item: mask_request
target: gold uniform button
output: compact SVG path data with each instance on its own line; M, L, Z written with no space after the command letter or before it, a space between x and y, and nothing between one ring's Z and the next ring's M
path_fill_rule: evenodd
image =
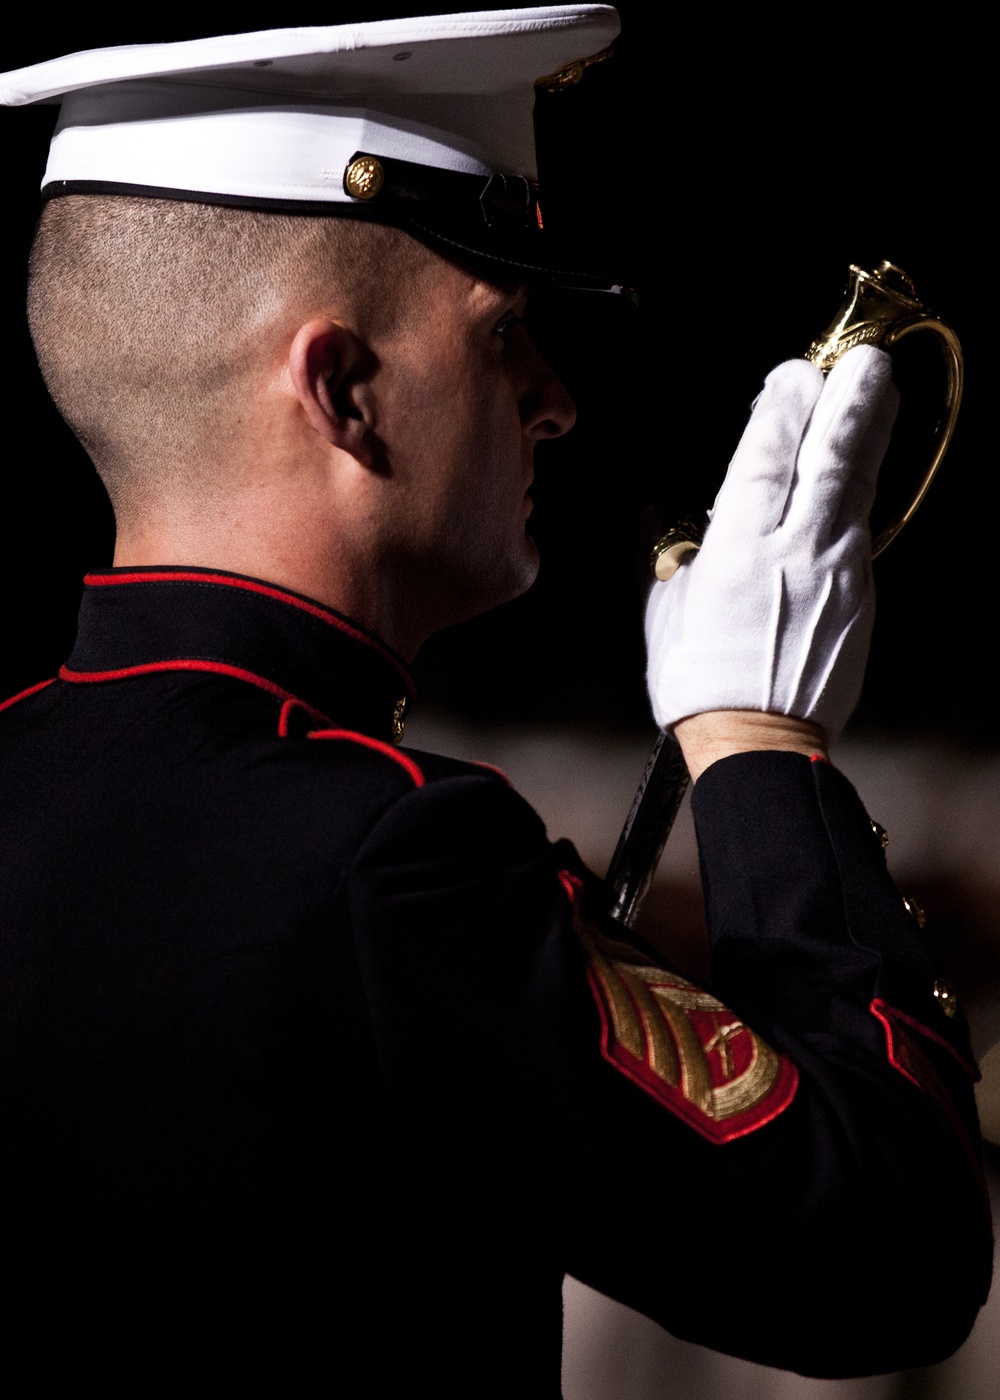
M904 896L902 902L907 912L914 920L920 929L924 929L927 921L925 912L923 908L916 899Z
M344 191L353 198L361 200L369 200L375 197L383 186L385 179L385 172L381 162L375 156L357 156L346 168L344 176Z
M873 833L879 841L882 849L885 850L889 842L889 838L887 830L869 816L869 823Z
M947 1017L952 1018L956 1015L957 1007L957 998L947 982L938 978L934 983L933 994L942 1010Z
M406 697L402 697L395 705L392 719L391 732L393 742L397 744L401 742L404 736L405 716L408 701Z

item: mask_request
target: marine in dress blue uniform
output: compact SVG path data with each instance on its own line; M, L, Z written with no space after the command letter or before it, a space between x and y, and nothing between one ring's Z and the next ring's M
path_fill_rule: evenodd
M697 990L604 916L608 893L497 773L394 745L393 716L409 685L399 659L345 618L261 582L198 570L111 571L88 579L76 647L59 676L3 712L3 1085L8 1263L20 1311L58 1319L59 1333L109 1367L217 1365L231 1377L363 1370L374 1395L426 1374L441 1394L559 1394L561 1281L566 1271L695 1341L779 1366L830 1376L930 1362L961 1342L989 1284L990 1253L968 1056L958 1019L933 991L940 977L886 872L881 844L851 787L831 766L785 752L732 756L705 772L693 794L713 947L712 991Z
M411 686L405 661L361 623L271 580L188 564L115 568L87 578L76 645L59 673L0 706L0 1064L9 1357L37 1378L82 1372L123 1391L200 1381L392 1396L420 1382L442 1396L559 1396L561 1285L567 1272L695 1342L810 1375L864 1374L934 1361L961 1344L989 1287L991 1244L963 1019L887 873L881 843L855 793L831 764L798 752L733 753L700 775L693 796L712 944L711 986L697 988L608 917L610 894L495 771L411 750L398 742Z

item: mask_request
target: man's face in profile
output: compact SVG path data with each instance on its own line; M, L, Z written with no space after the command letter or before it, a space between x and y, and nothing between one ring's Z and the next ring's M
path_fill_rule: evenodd
M454 606L466 617L519 595L533 583L538 567L537 547L527 531L536 442L566 433L575 421L575 408L566 390L539 355L522 320L529 293L524 286L502 288L480 280L441 259L434 288L400 332L380 371L386 416L380 429L394 481L399 543L425 586L448 593Z

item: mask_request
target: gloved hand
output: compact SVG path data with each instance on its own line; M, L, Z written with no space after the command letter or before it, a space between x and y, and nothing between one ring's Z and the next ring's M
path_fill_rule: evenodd
M816 722L834 739L858 702L871 635L874 599L868 519L878 473L899 404L888 355L866 345L849 350L826 377L805 359L785 362L768 375L715 503L702 550L687 557L671 580L654 584L647 606L648 687L656 721L663 729L692 714L724 709L773 711Z

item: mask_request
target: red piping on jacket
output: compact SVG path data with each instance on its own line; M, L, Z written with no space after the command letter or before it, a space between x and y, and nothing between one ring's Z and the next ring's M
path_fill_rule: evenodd
M289 737L289 724L291 715L299 706L300 702L293 698L284 701L279 715L278 730L278 737Z
M0 713L20 701L27 698L54 683L56 678L51 678L35 684L25 689L0 703Z
M353 742L389 757L405 769L413 781L415 786L419 788L425 785L426 779L420 767L410 758L395 748L390 744L359 732L341 729L312 730L308 735L309 739L340 740Z
M942 1037L918 1020L902 1012L880 998L874 998L868 1009L880 1022L885 1033L887 1059L892 1067L934 1100L951 1127L968 1160L989 1218L989 1195L977 1145L971 1138L964 1119L939 1072L915 1037L908 1043L908 1028L912 1027L916 1032L948 1050L974 1081L980 1078L979 1069L968 1064L960 1053ZM900 1045L912 1058L912 1069L905 1066L893 1030L898 1029ZM892 1027L893 1018L903 1023L897 1028Z
M917 1019L901 1011L881 998L874 998L870 1004L869 1010L882 1024L885 1032L887 1045L887 1057L890 1063L906 1077L923 1087L903 1065L896 1054L890 1015L932 1041L950 1054L975 1082L980 1078L978 1068L968 1062L947 1039Z
M412 692L412 680L404 666L386 649L375 640L320 605L309 602L272 585L245 579L222 576L210 572L194 571L179 571L164 573L137 570L112 575L88 574L83 580L87 586L98 587L135 583L164 582L188 582L221 585L255 593L283 602L323 621L370 648L391 664L404 680L408 690Z
M71 683L99 683L127 679L139 676L164 672L202 672L221 675L246 682L285 702L292 701L314 718L323 722L329 722L329 718L320 711L310 706L280 686L252 672L226 663L195 659L175 659L112 670L89 672L72 671L66 666L60 667L59 678Z
M878 1000L873 1000L869 1007L870 1011L882 1024L886 1039L886 1049L888 1061L892 1066L912 1083L923 1091L924 1087L912 1072L908 1070L897 1055L891 1021L880 1008L882 1004Z
M563 867L557 873L557 877L571 904L575 909L583 892L583 880L578 875Z

